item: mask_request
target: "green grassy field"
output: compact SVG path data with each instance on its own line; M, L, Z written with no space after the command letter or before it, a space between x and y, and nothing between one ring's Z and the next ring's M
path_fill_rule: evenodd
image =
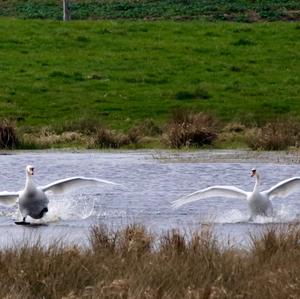
M163 21L150 22L142 21L78 21L67 23L55 21L23 20L0 18L0 117L16 120L19 126L59 126L68 121L76 121L80 119L97 119L111 128L125 131L134 124L147 118L151 118L159 124L164 123L173 109L184 107L199 111L209 112L225 122L232 121L261 124L276 117L300 116L300 50L300 23L282 23L284 22L247 24L235 23L211 23L195 21L185 22Z

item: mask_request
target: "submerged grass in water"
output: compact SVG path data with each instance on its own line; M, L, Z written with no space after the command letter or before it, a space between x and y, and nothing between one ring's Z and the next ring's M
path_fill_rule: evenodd
M221 246L212 233L210 228L186 235L177 231L171 231L160 236L155 236L139 225L131 225L122 230L113 231L102 225L92 227L90 233L90 246L84 249L76 246L68 246L61 244L51 245L45 248L38 242L17 247L0 250L0 277L2 285L0 292L1 298L100 298L235 298L297 298L300 294L300 287L298 281L300 277L300 246L300 228L298 223L285 226L269 226L257 237L252 237L252 243L247 251L229 246Z

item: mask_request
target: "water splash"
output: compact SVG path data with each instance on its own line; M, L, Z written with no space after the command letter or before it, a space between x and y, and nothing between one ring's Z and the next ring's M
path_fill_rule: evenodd
M273 214L274 215L269 216L257 215L250 221L250 214L243 211L237 209L233 209L221 214L213 216L215 217L210 216L207 221L200 221L204 223L226 224L243 223L255 224L259 224L282 223L286 223L291 222L299 218L299 214L296 213L294 207L291 205L282 204L280 207L276 207L276 209Z
M244 213L241 211L237 209L233 209L231 210L226 212L226 214L223 214L216 216L215 223L221 224L232 223L237 223L248 222L249 220L249 215Z
M56 223L61 221L76 220L83 220L89 218L93 214L95 205L95 201L93 197L89 196L79 195L75 197L63 197L51 199L48 206L48 211L43 218L39 219L34 219L29 216L27 218L28 221L32 223L40 223L44 224L51 223ZM6 216L11 217L15 219L21 219L20 213L17 208L12 212L10 211L6 211Z
M86 219L91 216L94 210L95 202L94 198L89 196L85 196L81 195L82 196L70 197L63 197L58 200L58 199L50 201L49 206L49 211L44 218L51 222L55 222L59 220L81 220Z

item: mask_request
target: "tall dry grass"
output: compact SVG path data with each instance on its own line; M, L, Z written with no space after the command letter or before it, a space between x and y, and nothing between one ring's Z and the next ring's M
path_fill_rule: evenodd
M250 236L251 242L249 249L245 250L219 244L211 229L203 229L198 232L186 234L173 230L158 236L153 235L140 225L131 225L121 230L112 230L102 225L91 227L89 247L69 246L58 243L45 247L38 241L17 247L0 249L0 298L155 298L300 298L300 227L298 223L284 226L268 226L260 235Z
M15 123L6 120L2 120L1 122L0 120L0 149L12 149L17 147L19 143L19 142L16 131L16 127Z
M204 145L210 145L217 137L217 123L216 119L209 115L204 113L195 113L191 111L183 109L179 109L174 111L170 120L166 127L165 133L168 145L173 148L192 147L200 147Z
M288 119L283 121L279 120L267 123L263 127L259 128L253 128L248 131L245 137L246 142L249 147L254 150L284 150L292 146L299 146L300 136L300 124L298 120Z

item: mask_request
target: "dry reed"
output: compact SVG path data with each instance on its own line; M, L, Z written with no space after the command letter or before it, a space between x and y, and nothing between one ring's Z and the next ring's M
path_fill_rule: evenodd
M267 124L260 128L253 128L246 133L246 142L249 147L254 150L283 150L288 148L291 146L298 146L300 138L299 132L300 130L300 122L289 118L289 120L281 121L279 120L267 123Z
M169 146L173 148L191 147L200 147L204 145L209 145L215 140L217 136L216 129L216 120L209 115L202 113L194 113L190 111L186 110L177 110L174 111L171 119L167 126L165 132Z
M90 229L90 247L69 246L58 243L45 247L38 241L17 247L0 249L0 298L155 298L290 298L300 298L300 226L296 223L284 226L269 226L258 235L250 236L251 244L247 251L229 246L221 246L214 235L211 229L203 229L198 232L187 234L176 231L167 232L158 237L152 234L141 225L131 225L123 229L114 231L103 225L96 225Z
M0 123L0 149L12 149L18 146L19 142L16 132L16 128L15 124L6 120L2 120Z

